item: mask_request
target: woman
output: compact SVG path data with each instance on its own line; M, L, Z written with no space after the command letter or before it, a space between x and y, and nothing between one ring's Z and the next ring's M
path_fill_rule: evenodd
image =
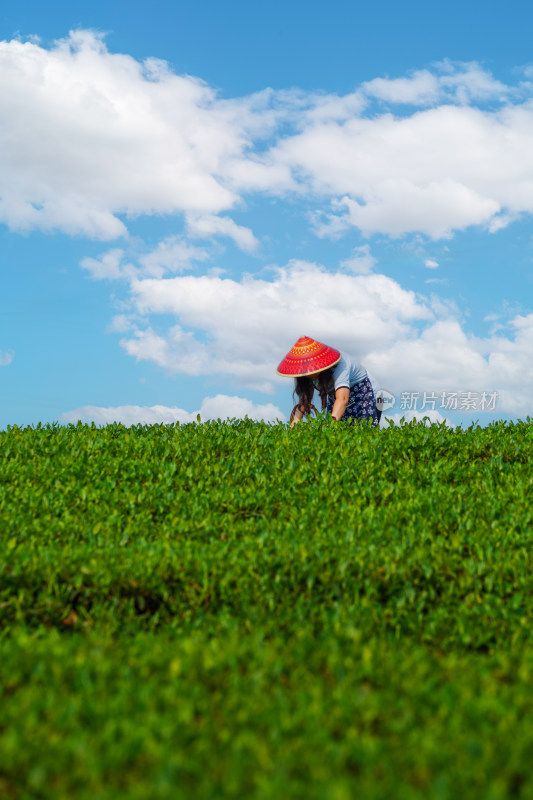
M277 367L278 374L295 378L295 394L299 397L291 416L291 427L316 408L312 404L315 387L320 394L322 407L337 420L347 421L351 423L355 420L371 420L373 427L378 425L380 415L377 410L373 389L365 368L350 356L344 356L337 350L308 337L301 337Z

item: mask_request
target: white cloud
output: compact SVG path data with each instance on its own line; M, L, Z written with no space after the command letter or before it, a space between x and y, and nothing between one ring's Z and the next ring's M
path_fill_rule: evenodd
M232 159L240 159L248 141L246 127L249 114L245 103L219 101L211 88L197 78L174 75L164 63L151 60L141 63L126 55L109 53L100 37L89 31L76 31L48 51L35 43L14 41L0 43L0 114L4 122L0 131L0 218L14 229L55 229L107 239L123 235L126 229L118 214L169 213L185 210L211 214L233 207L239 196L217 177Z
M94 422L100 425L106 425L115 422L119 422L125 425L163 423L168 424L177 422L184 423L196 421L196 415L189 413L182 409L174 407L167 407L159 405L148 407L129 405L110 407L101 407L88 405L61 414L60 421L66 424L71 423L75 424L79 421L86 423Z
M96 280L107 280L126 279L131 278L138 274L138 269L129 263L123 264L123 250L119 248L115 248L108 251L97 258L87 257L80 262L81 267L89 272L92 278Z
M483 225L496 232L520 215L533 213L533 109L527 84L511 90L476 64L442 63L407 76L373 79L345 96L296 90L275 91L267 89L242 98L223 99L197 77L175 75L167 63L152 58L140 63L129 55L110 53L98 34L77 30L48 50L36 42L0 42L0 117L0 220L16 230L39 228L111 240L127 234L128 217L146 214L186 213L190 236L227 236L248 253L257 247L257 237L247 225L237 224L227 214L254 192L331 205L331 212L317 232L339 234L353 226L368 234L380 232L394 237L417 231L436 239L473 225ZM94 274L113 272L113 266L91 264ZM380 114L372 101L382 102Z
M131 314L116 314L108 327L108 332L123 333L135 331L135 321Z
M439 267L439 263L434 259L429 259L429 258L425 260L425 265L426 267L431 269L435 269Z
M533 393L533 380L530 376L529 366L533 349L533 314L525 316L517 316L508 323L511 330L509 336L493 335L486 338L475 337L466 333L457 320L450 316L437 320L428 326L417 336L410 339L398 340L388 349L376 355L375 371L387 376L387 387L396 390L440 393L444 391L498 393L497 412L513 414L531 414L531 397Z
M442 89L449 99L461 103L466 103L477 100L504 100L512 93L509 87L499 81L494 79L491 74L474 62L468 63L454 63L450 61L444 61L435 66L443 71L439 78Z
M433 73L428 70L419 70L406 77L390 79L386 78L377 78L363 84L362 89L368 96L393 104L409 104L418 106L433 105L439 102L466 103L471 101L492 99L503 100L509 95L509 88L492 77L492 75L475 63L465 64L445 61L436 65Z
M365 109L367 105L367 101L362 91L357 91L350 94L342 96L327 94L316 94L305 97L302 119L305 123L312 123L339 122L360 115Z
M65 412L61 416L61 421L66 424L80 421L88 423L93 422L100 425L104 425L119 422L128 426L136 424L178 423L187 423L196 422L199 413L201 420L244 418L246 416L251 419L273 422L284 419L283 413L273 404L262 404L256 405L246 398L218 394L214 397L208 397L203 400L201 407L198 411L188 412L178 407L167 407L159 405L148 407L129 405L113 407L86 406Z
M360 229L366 235L382 232L398 238L413 231L421 231L433 239L450 238L455 230L460 230L472 225L486 223L501 209L497 201L483 196L462 183L447 178L418 184L408 174L407 168L404 177L379 179L372 188L361 183L357 190L355 182L351 190L353 194L361 196L363 200L355 200L346 195L332 203L333 213L326 216L327 222L317 227L317 235L337 235L353 227ZM343 177L338 186L349 192L347 179ZM333 192L332 185L323 191Z
M0 351L0 366L8 366L12 361L14 357L14 351Z
M505 326L502 322L499 314L495 313L491 313L486 315L483 319L487 322L492 323L490 329L490 333L494 334L501 330L505 330Z
M243 418L247 416L252 419L274 422L277 420L285 420L284 414L273 403L255 405L248 399L236 396L228 396L219 394L214 397L206 398L202 403L200 411L200 415L202 419L208 419Z
M394 79L376 78L363 84L362 88L367 95L391 103L404 103L418 105L434 104L438 99L440 93L439 78L426 70L416 71L412 76Z
M519 213L507 213L503 212L495 216L490 220L488 228L490 233L495 233L505 228L510 224L515 221L519 219L520 215Z
M113 248L103 253L98 258L86 257L80 263L81 267L89 272L92 278L98 280L108 280L127 279L146 277L162 278L168 271L173 273L190 269L194 262L206 261L210 255L208 251L191 245L181 236L170 236L161 241L154 250L137 256L140 267L135 266L129 261L124 261L125 255L124 250L120 248Z
M121 344L128 353L140 360L150 360L171 371L194 375L215 373L233 375L243 384L265 391L272 391L275 364L301 335L310 335L322 341L333 341L347 350L355 348L362 355L367 354L377 339L384 345L409 335L412 320L433 318L433 312L411 292L404 290L393 280L383 275L364 275L330 274L314 264L293 261L287 269L279 270L274 281L245 277L240 281L202 276L187 276L162 280L135 280L131 282L132 300L136 313L151 319L160 314L174 314L178 323L164 334L157 333L151 325L137 328L135 334L121 340Z
M148 276L161 277L167 272L180 272L191 268L194 262L205 262L209 257L209 253L206 249L193 246L181 236L172 236L165 238L152 252L139 256L139 261L143 267L142 274Z
M308 335L358 357L374 376L376 382L399 397L401 392L498 392L498 412L517 414L530 413L533 380L530 376L530 362L533 349L533 314L512 317L506 328L483 338L470 335L460 322L460 311L454 303L445 302L434 296L422 297L401 287L397 282L381 274L350 275L343 272L329 273L315 264L292 261L287 268L279 270L272 280L247 276L238 281L227 278L196 276L131 281L132 317L120 315L121 347L136 360L153 362L172 373L233 376L237 384L266 392L284 384L292 391L288 381L274 375L277 364L301 335ZM161 330L157 318L168 313L175 316L176 323L166 330Z
M418 231L436 239L450 236L453 232L474 225L491 225L496 230L510 223L518 214L533 211L533 106L527 102L520 105L508 105L494 112L465 106L443 105L396 118L387 112L372 118L353 118L344 122L309 125L298 134L284 138L270 154L270 158L289 167L299 182L324 200L331 198L332 213L318 230L319 234L338 234L354 226L368 234L380 232L395 236Z
M205 374L209 371L210 359L207 347L196 340L191 332L184 331L179 325L175 325L163 336L159 335L149 327L140 331L133 326L133 338L121 340L120 344L129 355L135 356L138 361L151 361L173 372L177 372L189 375L198 375Z
M239 248L247 252L252 252L258 247L258 241L250 229L236 224L231 218L223 216L207 215L199 216L192 214L187 214L187 228L190 236L200 238L207 238L220 235L229 237L236 243Z
M349 258L341 262L340 266L355 273L364 274L369 274L377 263L377 260L370 254L370 246L367 244L356 248L355 249L353 255Z

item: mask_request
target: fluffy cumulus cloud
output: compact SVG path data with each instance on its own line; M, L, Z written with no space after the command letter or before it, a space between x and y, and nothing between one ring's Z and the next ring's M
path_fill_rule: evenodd
M136 316L146 319L149 324L143 326L138 322L121 343L126 352L140 360L152 361L170 371L196 375L215 373L235 376L243 385L272 392L276 354L281 358L299 336L306 334L324 341L336 341L341 349L356 350L363 357L369 357L377 340L384 347L409 336L413 320L431 319L432 311L427 305L418 301L414 293L403 289L394 281L383 275L351 275L343 273L331 274L314 263L292 262L287 268L278 270L273 280L245 277L241 281L205 276L187 276L160 280L148 279L131 281L131 298ZM174 315L177 323L165 332L157 331L157 317L162 314Z
M533 314L516 316L488 337L476 337L465 331L454 304L445 304L436 297L418 295L401 287L396 281L382 274L355 275L344 272L330 273L314 263L293 262L270 279L247 277L237 280L204 275L131 281L130 315L119 315L116 331L122 331L121 347L138 360L153 362L168 371L190 375L222 375L234 377L240 385L268 392L285 381L274 374L275 366L300 335L309 335L357 356L368 368L376 385L395 394L399 403L402 396L438 398L437 411L445 393L450 410L466 408L470 392L477 397L475 410L492 410L498 413L529 414L533 386L529 366L533 344ZM165 329L157 324L161 315L173 315L176 323ZM412 403L403 407L408 411L418 407Z
M157 405L150 407L130 405L110 407L86 406L65 412L61 416L62 423L93 422L99 425L105 425L115 422L119 422L125 425L166 423L187 423L196 422L199 414L202 421L217 419L241 419L247 417L254 420L272 422L285 419L283 414L274 404L253 404L250 400L237 396L229 396L220 394L213 397L206 397L198 411L188 412L180 408Z
M32 42L0 42L0 113L4 122L0 134L0 218L14 229L55 229L109 239L125 234L125 225L118 215L188 211L200 214L214 214L233 207L239 196L220 176L236 158L240 160L250 137L247 127L252 102L223 102L201 79L173 74L165 63L151 59L141 63L127 55L111 54L100 37L88 31L78 31L48 50ZM252 128L258 123L250 119Z
M263 90L247 97L224 99L199 78L175 74L166 62L150 59L140 62L128 55L109 52L101 35L78 30L48 49L35 42L9 41L0 43L0 115L0 220L14 229L55 229L107 240L126 235L129 215L184 213L190 237L227 237L248 253L258 247L257 233L231 219L231 211L253 193L291 197L330 208L316 228L320 235L337 235L354 226L366 233L380 232L396 237L416 230L436 239L477 224L496 232L521 214L533 212L533 108L530 83L511 90L478 65L443 63L404 77L377 77L344 96L303 92Z
M300 172L316 191L333 197L331 212L317 229L320 234L335 234L354 226L368 233L382 232L397 236L413 231L420 231L435 239L450 236L454 230L460 230L472 225L488 225L491 232L501 229L523 212L532 213L533 135L528 127L533 120L533 105L528 101L490 111L466 106L445 105L417 111L407 116L397 116L387 113L371 118L354 118L338 124L314 125L278 144L277 158Z

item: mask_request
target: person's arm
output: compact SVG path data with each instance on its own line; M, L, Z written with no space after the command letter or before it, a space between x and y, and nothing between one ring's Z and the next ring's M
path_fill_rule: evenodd
M290 425L291 430L293 428L292 427L302 419L303 415L300 409L301 408L296 408L294 415L294 417Z
M347 387L342 387L337 389L335 393L335 399L331 414L337 421L341 418L345 412L349 399L350 392Z

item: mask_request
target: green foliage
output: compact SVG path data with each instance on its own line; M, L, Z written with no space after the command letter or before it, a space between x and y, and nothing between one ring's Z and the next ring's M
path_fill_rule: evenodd
M531 579L533 426L531 420L458 430L415 422L378 431L365 424L350 427L322 417L294 427L240 421L168 426L44 426L0 432L0 798L328 798L499 798L532 796L533 722L533 592Z

